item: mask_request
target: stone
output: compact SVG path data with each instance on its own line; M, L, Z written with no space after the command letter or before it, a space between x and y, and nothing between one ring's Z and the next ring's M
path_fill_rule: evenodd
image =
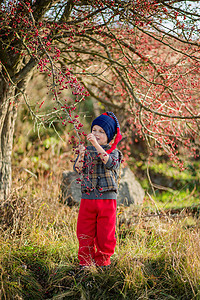
M134 174L129 167L121 168L121 176L119 186L119 191L117 199L117 205L129 206L132 204L138 205L142 203L144 198L145 193L139 182L136 179ZM78 205L80 201L81 197L81 184L79 181L80 175L75 172L69 171L65 171L62 173L61 194L61 201L65 204L71 206Z
M65 171L62 173L61 192L61 199L62 203L69 205L70 207L76 205L80 202L81 196L81 183L76 180L80 178L80 175L77 173L73 171Z
M117 201L118 205L130 206L132 204L138 205L142 203L145 195L144 189L142 188L140 184L136 179L135 175L134 174L130 169L131 168L127 167L121 169L121 177L119 187L118 196Z

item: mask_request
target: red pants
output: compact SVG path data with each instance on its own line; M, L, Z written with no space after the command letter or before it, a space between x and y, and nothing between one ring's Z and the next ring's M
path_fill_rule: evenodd
M99 266L105 266L110 264L110 258L114 251L116 244L115 232L116 226L116 199L99 199L95 200L85 199L81 199L77 225L77 235L79 242L79 246L78 257L81 265L91 265L94 263Z

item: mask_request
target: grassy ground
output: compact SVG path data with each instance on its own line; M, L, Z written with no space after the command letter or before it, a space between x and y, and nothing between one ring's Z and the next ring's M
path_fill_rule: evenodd
M169 160L157 156L151 159L151 161L147 164L146 158L140 157L136 159L135 158L131 158L129 163L134 173L137 174L137 178L139 178L141 184L145 190L150 202L154 201L159 209L175 209L179 208L182 209L186 207L190 207L195 205L199 205L200 193L200 160L193 160L189 158L182 157L185 163L184 165L185 169L181 170L177 167Z
M48 138L33 145L26 144L26 151L22 142L15 143L13 159L13 188L11 197L0 207L0 299L7 299L99 299L180 299L185 300L200 299L200 222L198 209L188 211L183 208L177 212L171 209L180 206L171 201L171 206L165 207L167 201L150 193L146 197L144 202L140 207L118 208L117 221L117 244L115 253L112 258L112 265L110 269L102 272L94 267L85 274L80 274L77 257L78 245L76 234L77 207L70 208L62 204L59 199L61 178L62 171L71 167L71 155L63 142ZM197 204L197 194L190 192L188 200L190 204ZM176 200L175 193L172 199Z

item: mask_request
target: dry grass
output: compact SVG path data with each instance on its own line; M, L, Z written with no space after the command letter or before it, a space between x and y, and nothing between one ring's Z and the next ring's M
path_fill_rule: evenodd
M70 155L60 154L54 156L49 148L45 154L41 151L39 157L48 163L49 167L45 169L35 161L31 159L27 165L27 155L23 156L20 161L14 164L13 185L12 195L0 208L0 299L7 299L110 299L180 299L184 300L200 299L200 222L199 217L190 215L172 216L163 214L159 216L144 203L143 207L130 209L118 208L117 233L118 241L115 253L112 258L112 265L111 269L101 273L95 268L91 269L85 277L79 275L77 255L78 245L76 235L76 223L78 211L77 207L70 208L60 202L59 196L60 192L61 174L66 167L71 168L70 164L64 165L64 161L70 162ZM30 172L38 175L36 179ZM26 170L28 164L30 173Z

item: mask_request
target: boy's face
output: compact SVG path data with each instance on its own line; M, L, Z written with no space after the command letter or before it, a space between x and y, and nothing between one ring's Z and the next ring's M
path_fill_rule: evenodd
M106 145L108 143L108 139L106 134L104 130L99 126L98 125L94 125L92 129L92 133L95 137L99 145Z

